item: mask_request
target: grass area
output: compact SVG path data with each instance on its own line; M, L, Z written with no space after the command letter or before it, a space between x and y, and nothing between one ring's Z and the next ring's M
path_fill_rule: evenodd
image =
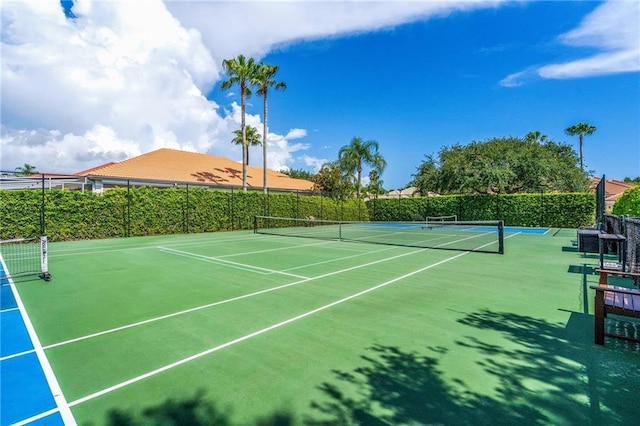
M502 255L258 235L247 232L184 235L57 243L50 244L51 282L27 281L17 287L78 424L103 424L179 415L197 425L197 418L217 419L219 424L568 424L628 424L640 417L640 408L633 402L640 392L639 345L607 338L605 348L593 345L592 291L587 287L598 282L593 272L598 256L578 253L575 246L576 230L553 230L545 235L512 235L505 240L506 253Z

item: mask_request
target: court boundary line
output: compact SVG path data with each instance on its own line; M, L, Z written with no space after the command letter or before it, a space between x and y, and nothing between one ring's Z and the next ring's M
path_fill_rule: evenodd
M50 391L56 404L56 408L47 411L48 415L59 412L65 424L73 425L77 424L52 368L29 316L12 278L7 278L17 306L20 312L22 320L26 328L33 347L33 352L35 352L46 379ZM0 261L4 271L8 271L7 267L2 256L0 254ZM25 424L34 420L24 419L16 423L16 425ZM42 416L41 412L38 416Z
M474 252L473 250L464 252L395 278L386 282L338 300L305 313L257 331L193 355L160 368L104 389L67 403L67 409L121 388L161 373L168 370L194 360L275 329L345 302L352 299L386 286L434 267ZM396 256L342 270L336 271L313 278L309 280L333 275L377 263L431 250L431 248L422 248ZM18 424L25 424L45 417L58 411L53 409L29 418ZM258 292L260 294L308 281L304 280L297 283L296 282ZM234 299L241 299L249 296L245 295ZM188 311L198 310L204 307L198 307ZM214 304L226 303L225 300ZM508 236L504 239L512 237Z
M264 328L236 339L227 342L161 367L112 386L106 388L70 402L68 406L72 407L143 380L205 356L257 336L338 305L355 298L387 286L396 282L404 279L463 256L475 251L465 251L458 254L392 279L377 285L304 313ZM387 259L392 259L424 251L431 249L420 249ZM346 268L349 270L358 268L365 265L361 265L353 268ZM334 275L336 272L324 275L327 276ZM495 243L492 242L485 245L485 246Z
M265 268L218 258L214 256L208 256L190 252L159 246L158 249L163 252L175 255L198 260L219 264L222 266L230 267L250 272L258 273L264 275L268 275L279 274L307 280L309 277Z
M174 312L125 325L77 337L45 346L45 350L74 343L96 337L159 321L209 308L220 305L233 302L279 290L297 285L361 268L411 255L421 252L435 249L433 248L418 248L414 250L394 256L370 262L312 277L305 278L300 280L270 288L203 305L198 306L181 311ZM495 243L491 242L477 248L475 250ZM476 251L472 250L463 253L472 253ZM453 242L448 242L440 245L447 245Z
M73 407L106 394L143 380L187 363L257 336L312 315L366 294L387 286L401 280L425 271L434 267L471 253L471 251L467 251L453 256L382 283L312 310L256 331L201 352L182 359L146 373L88 395L70 402L68 406Z
M281 285L219 301L164 315L106 330L51 344L44 347L45 350L73 343L95 337L108 334L143 325L208 308L248 298L290 287L334 275L365 267L406 256L412 255L429 249L419 249L413 251L367 263L336 271L331 272L317 276L307 278Z
M159 246L156 241L151 243L146 243L130 246L119 246L112 244L104 248L96 250L89 250L81 247L63 250L55 253L51 253L49 257L61 257L96 254L111 252L119 252L133 250L155 249ZM172 241L166 246L184 246L213 245L255 239L255 234L251 233L240 237L234 237L214 239L207 241L187 241L186 239L181 241ZM187 234L186 237L198 235L202 235L207 233L199 233L195 234ZM241 231L228 231L231 232L243 232ZM169 235L165 235L167 238Z

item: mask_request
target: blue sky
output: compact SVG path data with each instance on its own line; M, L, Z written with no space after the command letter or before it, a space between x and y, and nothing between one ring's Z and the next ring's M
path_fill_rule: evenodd
M517 87L505 87L499 82L512 73L537 65L580 57L591 50L570 48L558 43L557 36L578 26L583 18L598 5L593 2L538 2L534 4L514 4L500 9L458 13L424 22L412 23L377 32L302 43L284 47L266 56L263 61L281 66L279 77L289 85L287 91L274 93L270 99L270 127L284 129L292 125L308 129L307 143L311 144L310 154L318 158L336 159L337 150L354 136L377 140L389 165L383 176L386 189L403 188L426 154L436 154L443 147L504 136L523 136L530 131L540 131L554 141L572 144L578 152L577 137L566 136L563 129L582 121L595 125L598 130L584 142L585 169L617 179L640 176L640 80L638 72L576 79L551 80L533 79ZM261 111L260 98L253 98L250 111ZM307 170L301 162L293 165Z
M616 179L640 176L640 13L637 1L595 2L582 1L490 2L247 2L193 1L105 2L85 0L72 3L73 18L65 17L58 2L11 2L2 9L2 169L12 169L28 162L52 172L73 172L168 146L240 159L242 153L229 142L239 122L237 91L221 92L222 60L242 54L280 66L279 78L288 84L287 91L271 93L269 124L269 167L316 170L322 162L336 159L339 148L356 136L377 141L388 165L382 177L386 190L406 187L425 155L436 154L443 147L505 136L523 136L530 131L540 131L554 141L570 143L578 151L578 138L565 135L564 129L581 121L596 126L597 131L584 140L585 169ZM250 97L247 121L261 130L262 98ZM259 148L250 156L254 165L261 165Z

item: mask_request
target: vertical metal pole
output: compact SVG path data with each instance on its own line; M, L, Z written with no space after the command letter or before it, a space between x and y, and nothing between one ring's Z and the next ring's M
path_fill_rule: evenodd
M498 243L499 245L498 250L499 254L504 254L504 223L501 219L498 224L498 229L499 235L498 239L499 239Z
M230 199L230 212L231 226L231 230L235 229L234 228L234 196L233 198L234 193L233 188L231 188Z
M127 207L126 228L125 236L130 238L130 221L131 223L130 216L130 206L131 202L130 189L130 180L127 180Z
M187 182L186 187L186 233L189 233L189 186Z
M540 227L544 227L544 212L545 208L544 199L544 189L541 189L541 218Z
M41 230L40 235L44 237L46 229L45 218L45 177L44 172L41 176L41 214L40 223L41 227L40 232Z

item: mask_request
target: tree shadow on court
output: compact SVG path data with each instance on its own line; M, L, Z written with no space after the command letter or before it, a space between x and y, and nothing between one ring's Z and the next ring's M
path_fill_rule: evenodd
M449 351L442 348L428 348L426 353L409 352L394 346L374 345L362 358L364 365L351 372L334 371L334 381L319 385L324 398L311 404L315 414L305 422L311 425L443 424L454 425L514 424L523 425L560 424L629 424L638 420L640 411L635 401L640 392L640 372L638 367L640 348L627 342L607 342L607 347L595 346L592 340L593 316L573 312L568 324L555 324L543 320L516 314L484 310L461 318L459 323L484 332L463 336L455 343L475 353L467 362L477 364L488 375L487 388L481 394L472 390L462 379L452 379L440 366ZM477 336L488 331L501 334L509 344L499 346L482 341Z
M170 398L157 405L144 408L140 411L112 409L108 412L106 424L110 426L169 426L174 425L205 426L225 426L234 424L231 420L231 411L220 410L213 402L206 399L204 390L198 390L193 397L178 399ZM251 425L262 426L287 426L295 424L292 415L285 412L277 412L255 420Z

